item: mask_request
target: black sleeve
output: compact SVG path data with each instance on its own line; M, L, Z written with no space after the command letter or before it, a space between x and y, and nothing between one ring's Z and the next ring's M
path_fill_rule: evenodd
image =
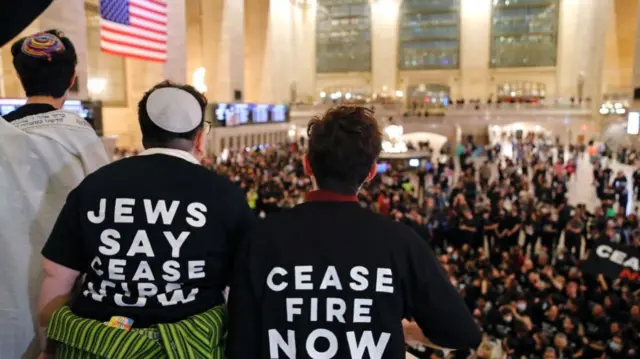
M450 282L429 246L418 240L413 240L413 245L408 255L412 273L408 276L416 282L410 284L410 291L408 301L410 314L421 328L425 336L434 344L447 349L476 349L481 342L482 336L478 327L462 298Z
M241 190L237 188L230 188L232 195L229 203L235 204L235 211L233 211L232 219L231 231L229 235L229 247L232 258L236 258L236 253L240 247L240 243L247 238L249 233L255 225L257 220L255 216L249 207L245 196L243 195ZM231 268L236 268L232 263Z
M78 194L76 189L70 193L59 215L51 233L47 241L42 250L42 254L46 259L63 266L83 273L88 267L90 263L90 259L86 253L84 243L81 235L80 222L80 210L78 207Z
M250 240L249 236L242 242L237 252L234 273L231 283L227 308L228 312L229 322L226 346L226 357L229 359L237 359L260 358L260 350L261 346L260 337L261 319L258 298L251 284L251 276L250 265L251 261Z
M51 4L53 0L30 0L26 1L13 1L3 2L3 8L0 14L0 21L3 25L0 29L0 46L5 44L13 38L17 36Z

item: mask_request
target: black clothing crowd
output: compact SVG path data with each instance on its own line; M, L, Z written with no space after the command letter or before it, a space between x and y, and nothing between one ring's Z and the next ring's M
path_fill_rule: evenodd
M470 143L456 153L460 167L458 171L452 156L442 155L435 161L417 169L393 168L387 170L361 189L358 198L362 206L410 226L432 246L451 281L457 288L486 335L483 343L476 351L448 354L456 358L489 358L501 351L509 358L638 358L640 342L640 286L636 283L584 273L579 269L596 240L606 240L640 248L640 225L635 213L626 214L628 199L627 181L632 180L634 192L640 185L640 170L629 179L621 172L613 176L612 169L595 163L593 184L600 203L591 213L585 204L570 204L567 198L570 181L574 181L579 158L588 156L579 146L572 146L568 153L528 137L515 143L516 153L510 159L500 155L500 148L491 148L479 157L476 145ZM312 188L311 180L303 172L303 153L296 144L257 151L234 153L210 166L228 177L244 190L250 206L259 217L302 203L304 193ZM409 351L424 358L442 355L420 346L412 346Z

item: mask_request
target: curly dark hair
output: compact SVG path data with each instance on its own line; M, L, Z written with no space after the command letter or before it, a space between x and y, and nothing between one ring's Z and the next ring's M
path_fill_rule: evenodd
M319 188L342 194L352 194L356 193L367 177L380 154L382 147L382 136L380 128L372 110L364 107L346 106L329 109L322 117L314 117L309 123L307 133L309 138L307 155L310 166Z

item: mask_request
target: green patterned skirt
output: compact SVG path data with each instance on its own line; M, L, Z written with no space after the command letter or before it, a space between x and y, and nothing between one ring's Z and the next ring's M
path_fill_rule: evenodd
M55 358L60 359L216 359L224 359L224 351L223 340L225 332L225 311L224 306L218 306L205 312L175 323L158 325L150 328L132 329L128 331L107 326L99 321L79 317L73 314L69 308L65 306L56 311L50 321L47 331L47 338L58 342Z

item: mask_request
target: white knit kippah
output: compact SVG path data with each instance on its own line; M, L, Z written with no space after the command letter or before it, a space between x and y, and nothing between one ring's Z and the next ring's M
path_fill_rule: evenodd
M199 103L195 97L188 92L178 88L168 87L154 90L147 99L146 108L149 117L154 124L167 131L174 133L185 133L193 130L199 126L202 120L203 113Z

